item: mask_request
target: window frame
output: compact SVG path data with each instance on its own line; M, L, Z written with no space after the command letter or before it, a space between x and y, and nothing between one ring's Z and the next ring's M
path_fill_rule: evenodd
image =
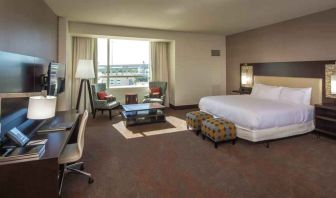
M149 56L148 65L148 80L146 85L130 85L112 86L110 82L110 81L113 77L113 75L111 72L112 69L110 68L114 65L110 63L111 58L110 55L111 50L110 49L111 43L113 43L113 39L107 38L97 38L100 39L106 39L107 41L107 46L106 44L107 50L107 55L106 76L98 76L98 73L97 76L97 81L99 81L101 79L106 79L107 88L110 89L129 88L144 88L149 87L149 83L151 79L151 69L150 62L150 58ZM131 39L120 39L123 40L133 40ZM99 67L99 66L97 63L97 71ZM150 52L150 44L149 47L148 51ZM100 51L96 52L99 53L99 52Z

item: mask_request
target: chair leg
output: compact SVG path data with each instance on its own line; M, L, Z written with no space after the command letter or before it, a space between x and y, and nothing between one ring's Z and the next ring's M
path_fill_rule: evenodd
M67 165L67 168L76 168L76 167L80 169L80 170L84 170L84 162L78 162L71 164Z
M236 141L236 139L233 139L232 141L232 145L235 145Z
M58 182L59 180L59 193L58 191L60 197L61 194L62 188L62 187L64 179L65 173L65 165L60 165L60 170L59 177Z
M217 150L218 144L217 142L214 142L214 146Z
M103 115L104 114L104 110L101 110L101 114Z
M93 113L93 117L94 119L96 115L96 111L98 110L94 109Z
M88 177L89 178L88 182L89 184L93 183L94 180L93 179L90 173L86 172L76 169L68 167L67 168L67 169L75 173L77 173Z
M110 108L109 113L109 117L111 121L112 119L112 110Z
M74 172L84 175L88 177L91 177L91 174L77 169L69 167L67 167L67 169L73 172Z

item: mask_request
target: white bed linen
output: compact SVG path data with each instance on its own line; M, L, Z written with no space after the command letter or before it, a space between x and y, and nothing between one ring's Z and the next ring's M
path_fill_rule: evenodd
M256 132L260 130L282 127L299 124L307 123L312 121L314 117L314 107L309 105L291 104L279 101L264 99L248 95L230 95L228 96L212 96L204 97L200 100L199 107L202 111L207 112L217 117L224 118L233 122L237 127L248 130L252 132Z
M254 142L256 142L275 139L283 138L292 136L304 134L313 131L315 128L314 122L313 120L308 122L299 124L290 125L282 127L268 128L270 129L253 130L253 131L246 129L237 126L237 137Z

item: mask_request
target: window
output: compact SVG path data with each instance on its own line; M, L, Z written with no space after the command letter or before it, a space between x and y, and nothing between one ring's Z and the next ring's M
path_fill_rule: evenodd
M98 38L98 82L107 84L109 88L116 87L135 87L148 86L150 76L149 57L149 53L150 49L149 41L129 40L112 39L102 38Z

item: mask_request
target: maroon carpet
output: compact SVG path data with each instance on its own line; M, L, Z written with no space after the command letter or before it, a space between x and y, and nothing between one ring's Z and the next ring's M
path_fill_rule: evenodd
M90 119L87 127L83 160L87 170L94 176L95 182L89 186L86 178L80 175L66 175L62 197L88 197L92 198L107 197L262 197L336 197L336 140L324 137L317 139L315 135L311 134L279 141L272 143L268 150L263 144L255 144L240 140L234 146L229 143L219 145L218 149L214 149L213 145L208 140L204 140L190 131L186 131L128 139L124 138L112 125L120 121L120 115L109 122L108 115L98 115L96 119ZM185 111L167 110L167 114L184 119ZM160 126L167 127L167 123L142 126L143 130L160 129Z

